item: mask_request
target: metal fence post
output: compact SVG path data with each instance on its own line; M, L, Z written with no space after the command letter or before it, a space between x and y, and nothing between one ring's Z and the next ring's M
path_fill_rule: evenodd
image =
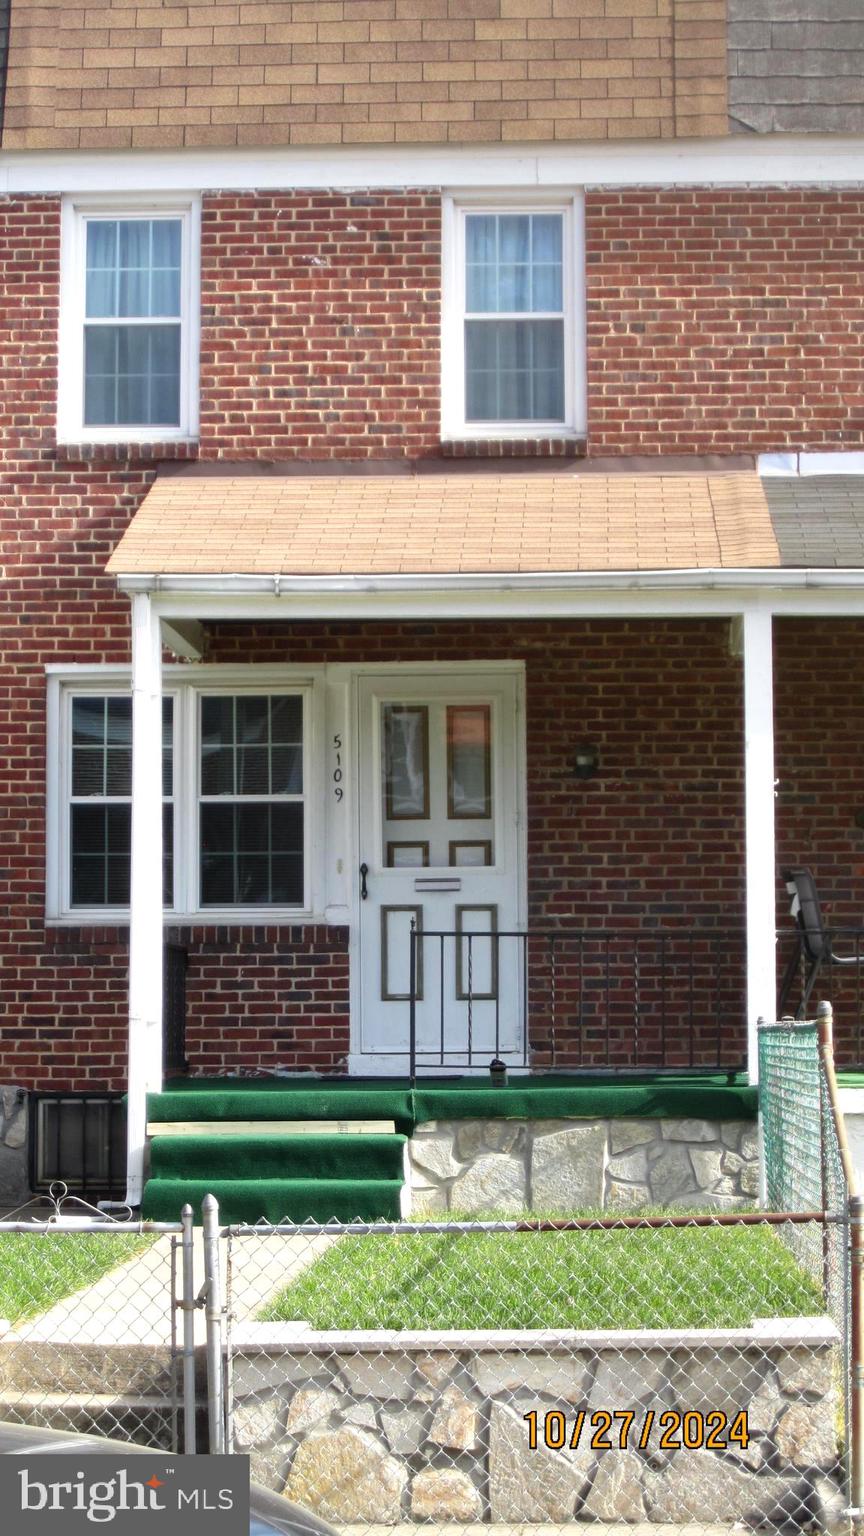
M854 1530L864 1529L864 1198L853 1194L849 1202L850 1279L852 1279L852 1295L850 1299L850 1374L849 1471L850 1514Z
M194 1316L196 1306L194 1286L193 1253L193 1211L191 1205L185 1204L181 1213L182 1232L181 1245L182 1304L183 1320L183 1445L185 1454L196 1454L196 1390Z
M225 1441L224 1391L222 1333L224 1312L222 1304L219 1241L219 1212L217 1199L209 1193L202 1201L205 1279L203 1294L205 1299L209 1449L211 1454L225 1454Z

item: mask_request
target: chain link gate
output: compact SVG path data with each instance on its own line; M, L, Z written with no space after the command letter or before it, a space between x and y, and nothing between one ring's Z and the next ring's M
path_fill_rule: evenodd
M171 1451L195 1451L196 1388L192 1210L188 1207L181 1222L123 1222L106 1217L65 1193L56 1197L51 1217L0 1221L0 1420L112 1438Z
M846 1209L844 1160L838 1152L833 1171L818 1172L813 1204L775 1210L643 1213L539 1219L314 1223L220 1227L215 1200L205 1202L211 1447L250 1455L252 1477L354 1533L386 1527L495 1527L497 1533L533 1526L571 1526L618 1535L717 1536L734 1530L851 1532L862 1527L856 1506L851 1431L856 1407L849 1374L855 1355L849 1234L858 1216ZM836 1131L817 1103L816 1136Z

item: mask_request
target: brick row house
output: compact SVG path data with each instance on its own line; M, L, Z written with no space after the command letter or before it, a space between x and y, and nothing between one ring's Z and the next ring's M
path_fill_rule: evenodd
M0 501L3 541L4 926L0 1037L6 1196L64 1170L59 1099L129 1093L127 1200L141 1203L147 1098L177 1073L202 1081L316 1073L359 1081L487 1074L493 1057L513 1074L756 1072L756 1018L773 1017L792 930L782 870L811 867L836 927L858 928L864 904L864 694L859 667L864 539L864 23L801 0L282 0L210 5L12 1L5 9L0 215ZM863 1064L855 977L831 973L840 1062Z

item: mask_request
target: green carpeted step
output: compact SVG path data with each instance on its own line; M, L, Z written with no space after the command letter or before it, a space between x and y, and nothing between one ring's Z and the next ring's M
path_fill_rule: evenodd
M201 1223L201 1203L207 1193L212 1194L218 1199L220 1220L224 1223L265 1221L275 1223L285 1219L295 1222L305 1221L399 1219L402 1179L366 1181L350 1179L328 1180L291 1179L160 1178L148 1180L144 1190L142 1216L146 1220L177 1221L184 1203L191 1203L197 1224Z
M164 1092L148 1096L148 1121L259 1120L393 1120L398 1131L410 1134L416 1125L438 1119L483 1118L660 1118L755 1119L758 1093L742 1073L693 1069L671 1072L523 1075L512 1073L507 1087L496 1086L484 1075L466 1078L422 1078L413 1089L406 1079L311 1078L233 1079L179 1079L166 1085Z
M348 1134L293 1136L243 1134L236 1136L213 1136L195 1135L154 1137L150 1142L151 1178L184 1179L270 1180L375 1181L402 1180L405 1139L402 1135Z

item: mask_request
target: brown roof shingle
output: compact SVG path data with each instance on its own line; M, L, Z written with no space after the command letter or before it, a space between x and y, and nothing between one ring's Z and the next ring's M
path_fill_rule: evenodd
M761 482L755 473L657 475L450 475L410 477L167 477L156 481L107 564L115 574L270 575L550 573L778 566L779 554Z

